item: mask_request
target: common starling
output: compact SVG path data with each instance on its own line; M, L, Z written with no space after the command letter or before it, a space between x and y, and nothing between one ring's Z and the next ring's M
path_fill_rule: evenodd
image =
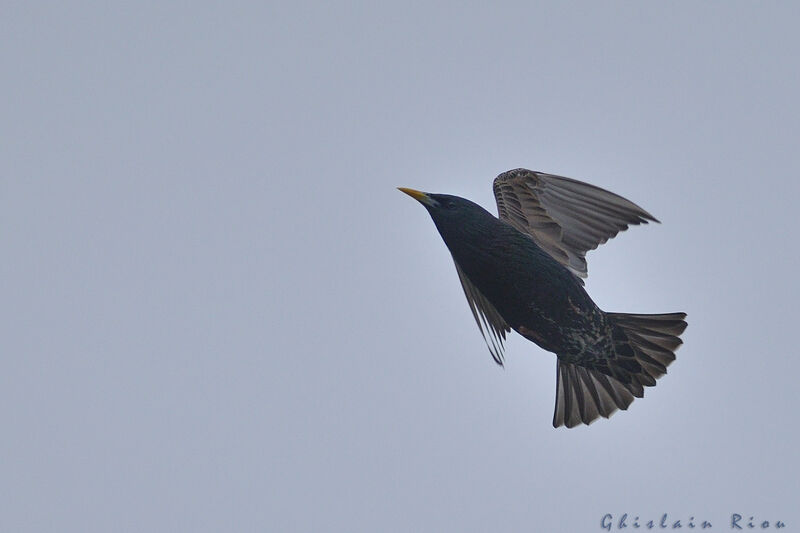
M635 397L643 397L645 387L654 386L675 358L674 352L682 342L679 337L686 327L685 313L651 314L610 313L602 311L585 292L582 279L587 276L586 252L599 246L630 226L658 220L637 205L613 193L573 179L518 168L499 175L493 185L499 219L473 202L459 197L399 188L426 207L452 256L470 309L496 363L503 366L503 342L510 329L557 356L557 381L553 427L589 424L600 416L607 418L618 409L626 410Z

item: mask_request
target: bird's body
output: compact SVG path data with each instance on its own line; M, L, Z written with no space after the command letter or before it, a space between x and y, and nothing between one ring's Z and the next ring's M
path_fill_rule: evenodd
M501 219L472 202L455 196L423 193L401 188L425 205L452 255L470 307L496 361L502 365L502 344L506 332L512 329L544 349L556 353L559 359L556 408L553 425L572 427L580 423L590 423L599 416L607 417L618 408L626 409L634 398L643 396L643 386L654 386L656 378L664 374L680 341L677 336L685 329L684 314L636 315L603 312L589 297L579 276L586 274L585 252L628 226L655 219L636 205L606 191L569 179L519 169L500 175L494 183ZM601 213L596 222L590 219L591 208Z
M576 355L594 342L597 331L607 328L603 314L587 294L579 279L540 248L531 238L495 217L476 204L472 204L473 224L460 224L453 226L444 223L437 226L455 261L477 288L493 305L511 328L543 348L554 353Z

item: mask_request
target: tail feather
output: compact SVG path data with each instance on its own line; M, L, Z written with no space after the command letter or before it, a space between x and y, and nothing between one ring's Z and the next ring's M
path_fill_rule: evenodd
M555 428L564 425L570 429L582 423L587 425L601 416L607 418L618 409L626 410L636 397L644 397L644 387L655 386L656 380L665 374L670 363L675 360L674 351L683 343L679 337L687 326L685 313L655 314L650 315L615 313L608 313L607 317L612 324L614 352L599 360L576 363L558 359L556 402L553 424Z

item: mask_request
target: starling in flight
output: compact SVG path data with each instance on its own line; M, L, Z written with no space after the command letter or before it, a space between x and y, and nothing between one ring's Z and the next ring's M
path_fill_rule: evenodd
M503 340L511 329L558 357L554 427L589 424L600 416L607 418L618 409L626 410L635 397L643 397L645 387L654 386L675 358L674 352L682 342L679 337L686 327L685 313L651 314L612 313L601 310L586 293L582 279L588 275L585 254L631 226L658 220L637 205L613 193L573 179L518 168L499 175L493 183L499 218L469 200L450 195L425 193L411 189L399 189L425 205L453 258L456 269L473 315L495 361L503 365Z

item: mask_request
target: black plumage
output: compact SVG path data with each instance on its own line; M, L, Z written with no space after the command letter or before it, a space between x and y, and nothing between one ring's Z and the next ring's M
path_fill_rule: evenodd
M632 225L657 220L649 213L618 195L572 179L517 168L498 176L493 183L500 219L469 200L450 195L426 193L400 188L425 205L452 256L470 308L496 362L503 364L503 340L511 329L557 356L557 391L553 425L571 427L610 415L618 409L626 409L635 397L643 397L643 388L653 386L672 361L686 323L684 313L643 315L603 312L584 290L582 278L588 275L585 254Z

